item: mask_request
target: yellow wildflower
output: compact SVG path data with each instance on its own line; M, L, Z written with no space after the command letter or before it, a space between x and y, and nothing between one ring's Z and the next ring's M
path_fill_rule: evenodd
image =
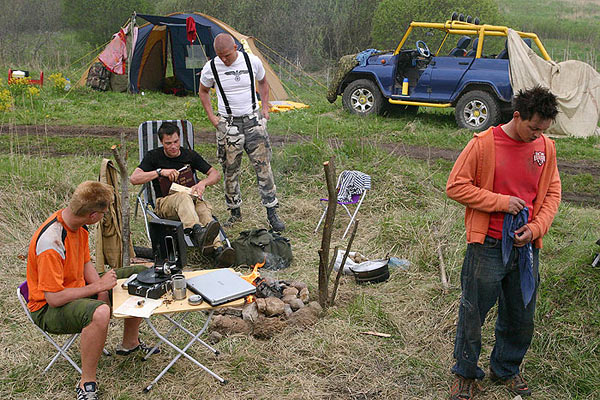
M39 88L32 86L31 86L26 89L31 97L38 96L40 92Z

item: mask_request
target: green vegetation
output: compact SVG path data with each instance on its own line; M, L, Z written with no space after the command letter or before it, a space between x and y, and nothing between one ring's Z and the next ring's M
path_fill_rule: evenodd
M500 12L505 15L509 24L516 29L535 32L542 40L553 60L558 62L570 59L585 61L597 69L598 61L597 50L600 44L600 28L597 22L600 11L597 1L589 0L561 1L557 0L540 0L525 2L517 0L507 0L499 3Z
M300 98L311 104L311 108L273 115L270 126L273 144L285 139L286 146L275 146L273 164L282 205L281 214L288 225L286 236L293 240L295 263L277 277L306 281L316 297L319 237L312 233L320 212L317 199L325 194L321 162L334 155L337 169L359 169L372 175L375 188L370 192L360 214L360 229L353 248L370 257L383 257L386 253L411 260L409 272L394 270L388 283L358 287L351 278L343 278L336 305L314 326L303 331L287 331L270 340L261 341L245 337L230 337L217 344L222 354L219 360L205 359L206 364L231 381L223 388L206 375L181 362L153 390L152 396L185 398L356 398L358 391L379 398L444 398L448 389L455 320L460 293L459 276L464 248L463 207L445 198L444 185L453 161L426 155L437 148L459 151L473 134L456 129L452 113L424 111L411 118L402 116L361 118L344 113L338 105L329 105L316 87L300 87L286 81ZM155 93L137 96L75 89L67 94L47 86L32 101L26 93L15 97L14 111L1 114L0 135L0 249L1 275L0 308L5 328L5 374L0 380L0 397L9 398L70 398L77 378L68 365L61 363L47 374L33 381L52 352L30 329L21 327L25 318L15 311L14 287L25 278L25 256L29 237L46 216L63 205L77 182L97 177L101 157L111 157L110 146L118 142L119 131L126 131L130 173L137 164L137 141L133 132L141 121L152 118L190 118L197 131L212 132L196 98L178 98ZM564 202L545 243L542 259L542 283L535 339L525 361L525 372L539 399L599 397L600 382L597 374L600 322L597 272L589 267L594 242L600 234L597 224L600 211ZM144 364L137 358L103 358L99 367L103 392L111 398L136 398L143 385L169 359L163 354ZM241 187L245 197L244 222L227 233L234 238L240 230L265 225L250 165L244 157ZM558 140L559 157L570 162L597 165L599 138ZM600 189L598 173L562 174L565 191L594 194ZM441 245L452 289L444 293L439 285L437 247ZM227 216L220 187L205 193L219 219ZM484 328L485 344L482 361L486 367L493 337L493 314ZM196 147L213 165L217 163L214 143L198 143ZM147 245L140 218L132 222L134 244ZM482 399L505 398L507 392L486 382L487 390ZM334 244L339 244L346 220L340 212L335 223ZM115 348L120 336L120 321L111 328L108 348ZM67 125L95 125L94 133L75 134ZM359 334L370 329L392 334L389 340ZM50 125L65 125L65 136L48 131ZM423 148L421 159L411 159L412 146ZM17 132L10 124L36 124ZM363 371L378 371L375 377L365 380ZM194 391L182 388L181 381L193 383ZM151 341L151 333L145 328L142 338ZM27 368L20 360L28 357Z
M489 24L501 24L501 18L498 12L498 6L496 0L464 0L448 2L441 2L437 0L382 0L374 14L372 36L375 44L383 48L392 48L396 46L407 28L411 21L432 22L443 22L449 19L454 11L475 17L479 17L482 22Z
M61 7L62 11L61 20L66 27L74 30L77 34L79 40L98 45L105 42L110 39L115 32L130 18L134 11L141 14L151 14L155 11L151 2L147 0L104 0L100 2L76 0L61 0Z
M284 332L266 341L242 336L227 337L215 346L222 352L217 360L198 349L194 352L208 367L230 380L227 386L220 386L209 375L191 367L187 360L180 360L147 396L140 391L168 361L173 352L163 346L163 353L144 363L137 357L102 357L98 370L104 398L243 399L339 399L446 398L451 379L452 351L460 290L459 279L465 244L462 206L447 199L443 189L455 156L473 134L457 128L451 111L420 110L417 115L361 118L342 111L341 104L327 104L322 87L286 72L284 81L293 97L310 105L309 109L273 114L269 125L274 151L273 165L281 204L280 214L288 226L285 236L292 240L295 261L288 270L263 273L278 279L302 280L308 284L312 299L316 298L319 236L312 233L321 211L318 201L326 192L321 163L333 156L338 173L345 169L359 169L373 176L373 185L359 214L360 223L353 249L371 258L391 255L411 260L409 271L393 270L389 282L359 287L350 276L342 278L336 304L313 326L304 330ZM101 157L111 158L110 148L125 132L129 173L138 165L136 127L146 119L187 118L193 123L197 133L213 134L197 97L174 97L153 92L135 96L76 88L67 93L49 81L38 93L24 87L7 87L5 68L0 73L0 311L2 327L0 394L1 399L72 399L78 376L63 360L44 375L40 373L54 352L41 340L18 310L14 290L25 278L27 246L32 233L49 214L64 205L74 187L83 180L97 179ZM541 284L533 343L523 368L537 399L600 399L600 354L600 272L589 266L600 234L597 194L600 190L600 137L557 139L564 193L576 193L595 201L596 206L564 201L545 241L541 259ZM47 68L46 75L60 71L74 83L80 73L72 62L92 48L74 39L74 32L56 34L63 40L35 62ZM265 226L266 220L255 186L255 176L245 156L241 179L244 221L227 232L234 239L241 230ZM534 0L533 6L508 0L498 9L508 21L539 12L540 20L553 17L547 10L560 4ZM560 52L566 40L578 52L594 48L595 42L562 34L552 39L538 32L550 51ZM213 204L215 215L221 220L227 216L220 186L206 191L206 199ZM493 336L494 310L485 325L482 364L487 369ZM443 292L438 276L438 247L443 253L451 288ZM511 398L507 391L486 381L482 400ZM211 140L196 143L196 149L216 166L216 146ZM348 219L339 209L335 223L333 245L346 246L340 239ZM148 245L139 216L131 222L135 245ZM119 343L122 321L111 324L107 348L112 351ZM0 35L1 62L14 66L26 59L8 57ZM371 329L393 335L388 339L360 334ZM590 16L596 11L580 0L580 9ZM152 342L151 330L144 326L141 339ZM176 1L161 0L155 7L177 6ZM560 15L577 12L564 6ZM49 7L50 0L40 1L40 7ZM186 2L193 9L200 2ZM71 42L72 48L59 47ZM324 74L314 76L324 81Z

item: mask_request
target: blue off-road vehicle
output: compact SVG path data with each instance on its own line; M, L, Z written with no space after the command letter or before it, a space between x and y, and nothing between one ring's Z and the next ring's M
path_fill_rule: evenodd
M412 22L395 50L386 52L367 51L355 56L344 56L340 61L336 76L329 88L328 100L333 103L338 95L342 95L343 105L350 112L361 115L380 114L391 108L403 109L407 112L415 112L420 107L455 108L456 122L460 127L475 130L483 130L500 122L504 116L509 116L512 91L509 75L509 60L506 46L508 27L503 26L481 25L478 20L454 14L451 20L441 23ZM539 54L546 59L551 59L535 33L517 32L528 45L535 43Z

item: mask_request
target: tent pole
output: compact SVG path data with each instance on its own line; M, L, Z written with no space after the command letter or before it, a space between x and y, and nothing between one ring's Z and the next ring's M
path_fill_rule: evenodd
M133 43L134 31L133 32L136 22L136 12L134 11L130 20L130 25L129 34L132 39L131 40L131 45L129 50L127 66L127 82L128 80L127 89L127 93L132 93L131 86L131 79L130 75L131 67L131 61L133 54L135 43Z
M192 62L193 68L192 66L193 74L193 80L194 92L194 96L198 95L197 94L195 72L195 65L194 67L195 60L194 51L193 42L191 43L192 53Z

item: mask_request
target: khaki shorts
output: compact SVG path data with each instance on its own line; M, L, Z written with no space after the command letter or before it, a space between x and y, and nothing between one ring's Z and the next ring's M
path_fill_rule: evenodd
M44 331L53 334L71 334L81 332L92 320L94 312L97 308L105 303L94 298L82 298L70 302L60 307L51 307L47 304L40 309L30 314L35 323ZM132 266L115 270L117 274L117 279L127 278L134 273L138 273L147 268L144 266Z

